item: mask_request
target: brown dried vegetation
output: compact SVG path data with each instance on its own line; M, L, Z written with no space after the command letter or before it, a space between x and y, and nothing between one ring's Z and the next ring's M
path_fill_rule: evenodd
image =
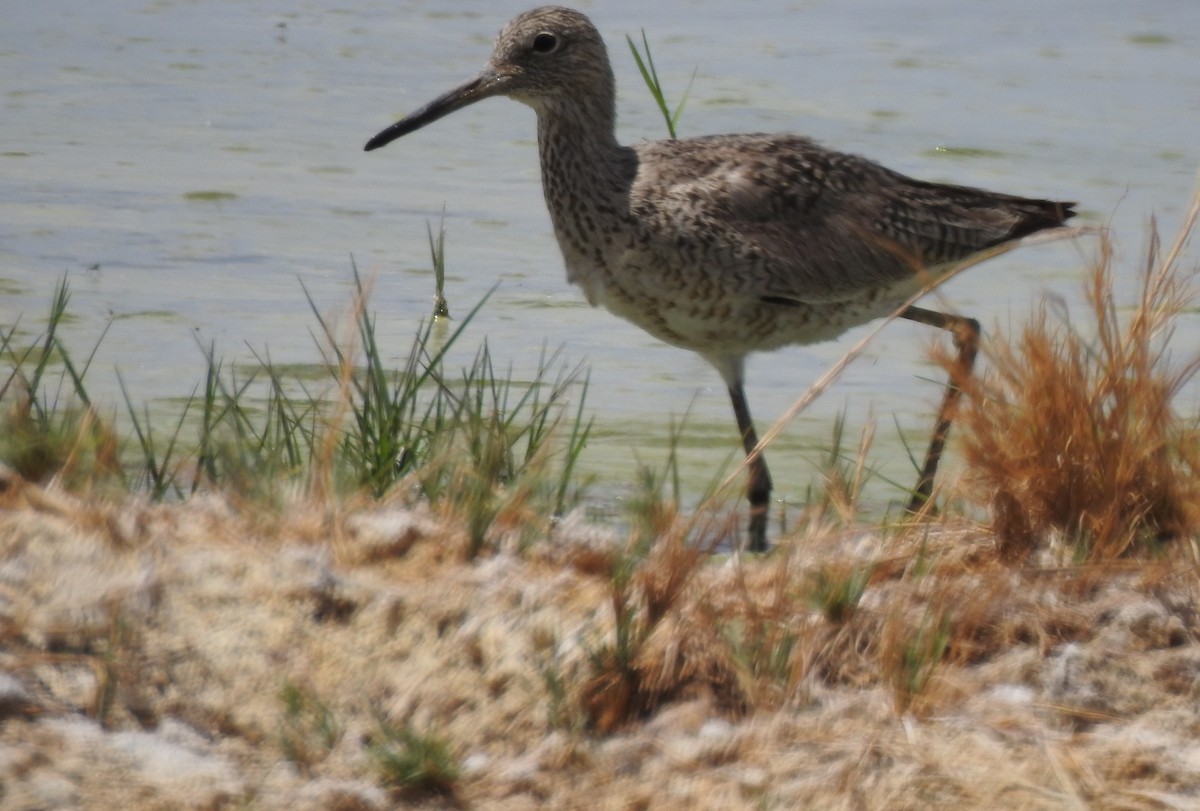
M976 497L991 506L1001 553L1017 560L1052 538L1062 539L1079 560L1106 561L1131 553L1146 554L1167 541L1194 536L1200 525L1200 420L1178 416L1172 400L1200 367L1200 353L1192 347L1171 346L1173 321L1197 305L1196 273L1182 268L1182 248L1197 214L1194 206L1187 228L1164 257L1154 230L1141 276L1140 296L1129 313L1119 310L1114 292L1115 262L1110 238L1101 234L1099 252L1090 269L1085 295L1092 323L1081 326L1044 304L1012 343L996 335L985 350L991 362L991 373L963 382L969 400L959 417L969 482Z

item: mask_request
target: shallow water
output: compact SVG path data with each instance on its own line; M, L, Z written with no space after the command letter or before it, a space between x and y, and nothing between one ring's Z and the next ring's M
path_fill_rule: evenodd
M203 375L201 344L212 342L227 361L253 361L249 346L284 364L317 361L303 283L326 312L342 312L351 296L351 256L373 281L381 339L400 363L433 296L425 225L446 212L450 308L460 316L500 283L459 346L463 363L486 336L498 365L528 377L544 344L591 366L590 406L600 425L581 463L609 483L631 482L633 459L661 463L672 423L690 409L681 458L691 487L699 492L739 446L723 387L707 364L583 303L566 281L541 198L531 111L501 99L479 104L371 155L360 147L377 130L478 70L500 25L529 1L471 5L347 0L340 3L197 0L114 0L101 4L18 4L0 31L0 327L37 333L57 279L68 273L74 293L67 340L86 354L110 316L115 317L87 380L99 401L119 404L115 366L133 391L159 404L188 394ZM792 130L920 177L1081 202L1082 222L1112 225L1122 248L1125 289L1132 290L1150 216L1170 238L1183 216L1200 160L1200 5L1191 0L1145 4L1094 2L979 4L859 2L772 2L745 8L711 0L636 3L585 4L610 44L619 86L620 136L625 140L661 137L665 131L622 39L644 27L668 93L676 99L696 72L679 133ZM896 322L787 433L771 459L779 492L793 501L802 494L838 411L848 409L851 438L872 415L879 423L871 462L904 485L912 477L896 424L920 451L941 389L925 356L935 336L921 326ZM973 270L946 286L932 306L975 315L986 325L1019 323L1035 301L1048 294L1077 302L1087 242L1027 248ZM763 429L863 333L860 329L833 343L752 358L748 396ZM1200 346L1195 317L1173 338L1184 351ZM881 480L872 492L881 502L899 493Z

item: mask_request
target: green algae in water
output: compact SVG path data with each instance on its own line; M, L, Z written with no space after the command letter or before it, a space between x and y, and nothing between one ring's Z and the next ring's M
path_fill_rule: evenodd
M1171 44L1174 40L1165 34L1157 33L1142 33L1129 36L1128 40L1131 44L1145 46L1159 46Z
M196 191L188 192L183 195L184 199L190 202L225 202L237 199L237 195L231 192L211 190L202 190Z
M140 310L142 311L131 312L114 315L113 319L117 321L148 318L167 322L181 319L180 315L174 311L166 310Z
M10 296L14 296L26 293L29 289L15 280L4 278L0 278L0 295Z
M988 158L1003 157L1003 153L998 151L979 148L967 147L958 147L941 145L926 151L924 154L935 157L978 158Z

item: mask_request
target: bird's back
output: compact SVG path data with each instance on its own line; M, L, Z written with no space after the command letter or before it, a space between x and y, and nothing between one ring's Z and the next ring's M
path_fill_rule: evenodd
M696 242L734 270L740 268L762 296L816 303L847 300L875 287L900 283L931 268L964 259L989 247L1062 224L1073 214L1072 204L1018 197L961 186L925 182L906 177L861 157L826 149L800 136L752 134L714 136L639 144L634 148L640 165L630 195L634 215L677 251L684 242Z

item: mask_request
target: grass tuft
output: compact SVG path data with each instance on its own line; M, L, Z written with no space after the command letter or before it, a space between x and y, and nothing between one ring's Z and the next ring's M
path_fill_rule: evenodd
M1196 269L1182 269L1179 250L1196 218L1195 206L1187 228L1172 250L1163 256L1154 231L1141 274L1140 297L1125 314L1115 301L1113 247L1103 236L1084 291L1091 324L1078 324L1044 304L1014 342L993 334L988 351L992 373L966 382L969 401L960 417L970 490L991 507L1001 554L1016 559L1052 541L1060 542L1070 560L1096 562L1133 554L1152 554L1165 542L1200 531L1200 421L1177 415L1172 401L1200 368L1200 353L1171 345L1174 320L1197 305Z
M310 690L290 680L284 683L279 694L279 699L283 706L283 713L278 732L280 746L286 758L304 773L311 774L314 766L326 758L342 736L342 728L331 708L318 696Z
M808 573L810 602L830 623L842 623L856 610L875 568L868 564L857 564L849 566L837 566L829 564Z
M378 735L370 745L368 751L382 784L402 794L419 795L439 794L453 795L460 778L461 770L448 742L437 735L419 732L408 725L396 726L377 714Z
M608 574L608 594L612 615L612 635L588 650L589 672L579 690L579 702L589 727L604 735L695 688L717 695L726 706L739 707L744 703L728 649L714 624L704 621L694 609L694 581L719 543L731 536L731 526L710 516L685 521L676 514L672 503L654 500L649 516L655 523L632 527L626 544L612 553Z
M949 613L927 605L916 624L896 615L884 622L880 653L880 662L883 678L891 688L895 708L898 715L924 709L922 700L944 659L954 631Z
M65 484L87 487L109 482L124 484L117 434L92 404L84 380L96 352L112 321L107 322L89 356L80 366L60 338L60 329L67 319L70 289L65 276L55 286L45 331L26 347L16 345L19 320L0 336L0 360L11 368L0 384L0 459L26 480L43 483L53 478ZM61 368L56 380L52 372L55 367Z
M820 461L816 486L810 487L805 500L806 506L815 519L834 517L843 524L850 525L857 520L864 491L874 473L867 462L874 435L874 422L870 420L863 427L857 447L852 455L844 449L846 414L841 411L834 420L829 449Z

